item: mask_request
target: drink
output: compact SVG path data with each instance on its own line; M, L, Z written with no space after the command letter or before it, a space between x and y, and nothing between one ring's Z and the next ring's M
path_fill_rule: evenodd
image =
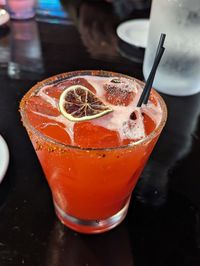
M5 4L5 0L0 0L0 6L4 6Z
M145 52L145 56L143 68L143 72L146 79L148 77L156 51L158 37L159 37L161 33L166 33L166 39L165 43L166 51L159 66L156 77L154 81L154 87L158 90L164 93L181 96L194 94L200 91L200 80L199 76L200 68L200 56L199 52L200 46L200 39L199 35L200 25L200 17L199 0L172 0L168 1L162 0L154 0L152 4L150 20L150 24L147 48Z
M20 108L22 119L38 156L52 192L56 213L63 223L74 230L87 233L96 233L106 231L114 227L123 220L126 215L132 191L165 123L166 117L166 108L162 99L154 90L151 95L149 103L141 109L135 107L142 91L142 83L128 76L104 71L79 71L58 75L48 79L34 86L24 97L21 103ZM78 122L71 122L61 114L58 105L61 94L73 85L85 86L107 105L111 107L113 111L98 118L86 121Z
M7 0L6 2L7 8L10 14L11 18L16 19L29 19L34 17L35 15L35 11L36 1L34 0Z

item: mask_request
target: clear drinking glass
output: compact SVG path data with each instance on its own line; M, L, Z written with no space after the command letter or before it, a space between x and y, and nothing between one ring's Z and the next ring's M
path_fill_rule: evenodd
M35 16L36 0L6 0L6 7L8 11L10 14L11 18L15 19L19 19L19 20L23 19L27 19L32 18Z
M146 49L143 67L143 72L146 80L152 67L152 63L156 52L157 42L161 33L165 33L166 35L165 45L166 49L157 71L157 72L154 82L154 86L157 90L167 94L181 96L194 94L200 91L200 34L199 36L200 28L200 4L199 0L153 0L150 18L150 24L147 48Z
M52 138L47 137L31 124L34 122L28 119L27 114L29 111L26 105L29 98L42 87L48 84L56 84L60 81L82 75L90 75L108 77L116 76L134 79L121 74L104 71L79 71L56 75L37 84L26 94L21 102L20 109L23 123L28 133L40 162L51 189L56 213L59 219L67 226L77 231L85 233L98 233L107 231L118 225L125 217L127 212L132 192L143 169L165 124L167 116L166 106L160 95L154 91L152 95L159 102L161 109L161 120L151 133L144 138L136 141L124 146L118 146L111 148L86 148L70 145L65 145Z

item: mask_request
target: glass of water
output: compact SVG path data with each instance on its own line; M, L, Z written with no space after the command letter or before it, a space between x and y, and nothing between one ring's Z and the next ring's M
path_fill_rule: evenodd
M151 69L153 60L156 52L157 42L161 33L166 33L165 45L166 49L158 69L156 77L154 81L154 87L161 92L172 95L182 96L195 94L195 93L200 92L200 16L200 4L199 0L153 0L150 18L150 24L148 40L143 67L143 73L146 80Z

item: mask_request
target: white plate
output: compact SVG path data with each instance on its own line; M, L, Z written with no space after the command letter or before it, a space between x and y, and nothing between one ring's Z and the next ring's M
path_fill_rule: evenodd
M131 20L121 23L117 28L117 34L119 38L128 43L132 45L134 45L138 47L146 48L147 44L147 40L149 28L149 20L147 19L133 19L135 20Z
M10 18L10 17L7 11L3 9L0 8L0 26L8 22Z
M8 167L9 159L9 152L8 147L5 141L1 135L0 136L0 184L3 179L5 175L6 171Z

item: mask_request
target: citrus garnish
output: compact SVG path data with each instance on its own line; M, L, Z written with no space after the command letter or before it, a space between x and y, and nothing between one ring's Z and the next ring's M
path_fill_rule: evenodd
M69 120L75 122L84 121L93 119L98 118L102 116L111 112L112 112L112 109L108 106L106 106L100 99L99 100L95 94L85 87L80 85L72 85L63 91L60 97L59 102L59 108L62 114L63 115Z

